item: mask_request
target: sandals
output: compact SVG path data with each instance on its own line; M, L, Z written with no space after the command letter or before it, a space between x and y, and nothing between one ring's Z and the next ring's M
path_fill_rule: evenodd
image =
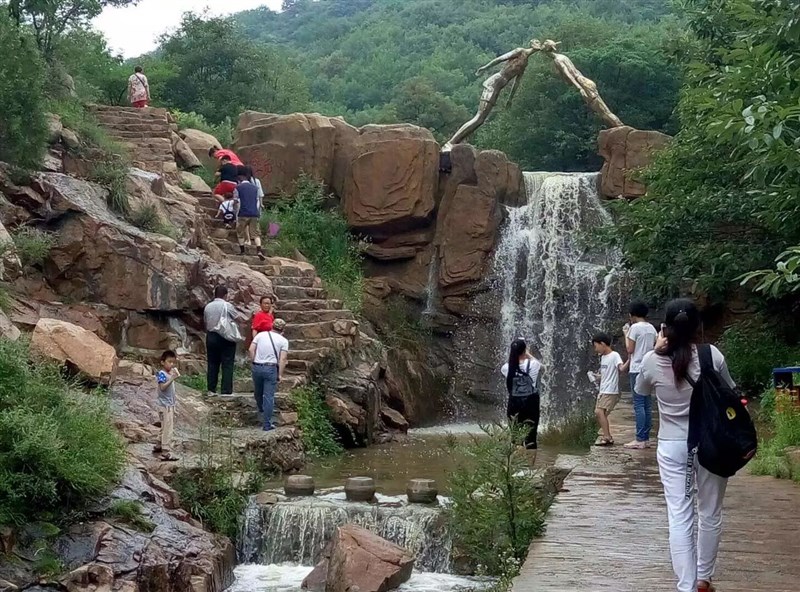
M614 444L614 440L612 439L608 439L601 437L597 439L597 440L594 444L595 446L600 447L604 447L613 446Z

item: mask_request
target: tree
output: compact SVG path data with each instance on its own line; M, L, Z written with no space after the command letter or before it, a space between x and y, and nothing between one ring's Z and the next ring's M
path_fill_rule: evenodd
M392 102L397 120L415 124L431 130L438 139L443 140L470 117L469 111L462 105L458 104L450 98L435 90L430 82L423 78L419 77L410 79L401 86L397 95Z
M99 15L105 7L115 7L136 4L140 0L9 0L8 5L10 13L18 25L23 23L28 24L32 27L37 44L43 55L49 60L52 56L56 45L65 33L76 28L86 26L91 19Z
M234 118L247 109L281 113L308 109L308 87L304 78L279 51L266 46L255 44L233 21L223 18L203 19L193 14L186 14L177 32L163 38L160 49L161 59L172 66L173 76L164 82L162 99L171 106L187 112L196 112L212 123L219 123L229 116Z

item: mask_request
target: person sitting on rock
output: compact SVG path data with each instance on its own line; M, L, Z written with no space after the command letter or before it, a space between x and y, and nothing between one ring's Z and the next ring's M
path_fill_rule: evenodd
M252 337L255 338L257 334L266 331L272 331L274 320L274 302L272 296L262 296L260 300L260 310L255 313L252 322Z
M238 167L231 160L228 156L224 156L221 160L221 164L218 171L214 174L220 179L213 192L216 199L221 203L225 200L225 196L233 193L237 187L239 174Z
M220 161L224 158L226 158L236 166L241 166L244 164L236 154L232 150L219 148L212 146L209 150L208 154L211 158L215 158Z
M252 243L256 246L256 253L260 260L264 261L265 257L261 245L261 234L259 225L261 210L261 202L258 187L247 179L246 175L242 173L239 177L239 183L234 191L234 199L238 201L238 218L236 228L237 237L241 255L245 255L245 248Z
M258 333L249 347L249 354L252 365L252 375L254 386L254 395L259 410L263 415L263 431L271 431L274 427L271 420L274 410L274 401L277 385L284 373L288 360L289 342L283 335L286 323L281 319L275 319L272 330Z

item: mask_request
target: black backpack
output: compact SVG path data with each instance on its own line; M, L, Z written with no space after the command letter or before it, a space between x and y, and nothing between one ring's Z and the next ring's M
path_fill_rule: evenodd
M752 459L757 449L757 433L753 422L739 395L728 384L714 368L710 344L697 345L701 374L697 381L688 380L693 387L690 408L689 433L688 439L689 455L689 465L693 463L695 455L699 464L713 474L723 477L731 477Z
M517 370L512 380L512 387L510 395L512 397L526 397L537 394L535 385L529 373L530 369L530 361L528 361L527 372L523 371L521 368Z

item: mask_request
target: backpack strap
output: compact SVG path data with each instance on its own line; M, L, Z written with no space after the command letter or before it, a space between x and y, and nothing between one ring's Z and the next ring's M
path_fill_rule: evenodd
M710 344L697 344L697 349L701 373L708 373L714 371L713 358Z

